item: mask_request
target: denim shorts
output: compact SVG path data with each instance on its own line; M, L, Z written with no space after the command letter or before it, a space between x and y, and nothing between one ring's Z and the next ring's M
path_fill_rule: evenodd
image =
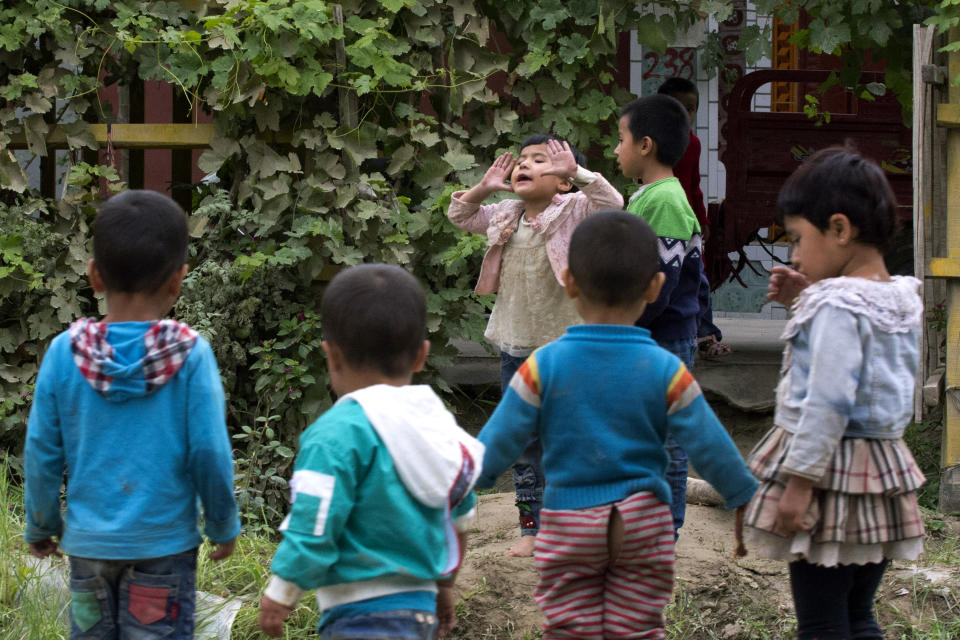
M197 548L185 552L159 558L136 560L107 560L70 557L70 583L71 599L70 612L71 640L114 640L121 638L132 640L147 640L157 638L172 640L192 640L194 631L195 595L195 580L197 557Z
M321 640L433 640L438 624L437 616L433 612L407 609L398 609L336 619L321 629Z

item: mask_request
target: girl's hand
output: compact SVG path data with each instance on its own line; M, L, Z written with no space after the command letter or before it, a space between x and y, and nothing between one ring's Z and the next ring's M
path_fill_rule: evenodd
M810 284L805 276L792 268L778 265L771 269L766 299L790 307L800 292Z
M487 170L479 186L491 193L497 191L514 191L508 181L514 168L515 163L512 152L506 152L497 158L491 166Z
M814 481L796 476L791 476L783 493L778 503L775 525L775 529L787 535L791 535L799 531L810 529L810 525L805 522L805 517L812 499Z
M577 173L578 168L578 164L574 157L569 145L566 141L562 142L554 139L549 139L546 144L547 148L547 154L551 161L552 167L541 172L541 175L556 175L568 180L572 180Z

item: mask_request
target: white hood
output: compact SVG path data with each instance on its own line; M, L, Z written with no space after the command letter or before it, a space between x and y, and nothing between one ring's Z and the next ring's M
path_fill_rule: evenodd
M480 474L485 446L461 428L429 385L409 385L400 387L382 384L354 391L342 397L340 401L350 398L359 403L367 417L388 449L404 486L422 503L431 508L444 509L457 503L471 490Z

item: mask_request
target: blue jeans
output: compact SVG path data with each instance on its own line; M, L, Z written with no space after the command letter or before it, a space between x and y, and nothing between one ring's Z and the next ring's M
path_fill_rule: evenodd
M679 530L683 525L685 517L686 493L688 470L688 458L685 452L675 441L672 436L668 436L665 447L670 457L670 461L667 473L667 479L671 492L671 513L673 517L675 539L679 534ZM692 370L697 346L695 337L685 339L660 342L660 346L680 358L688 368Z
M197 549L159 558L136 560L106 560L69 557L71 601L70 612L71 640L147 640L157 638L173 640L192 640L194 631L195 595L195 580L197 557Z
M521 535L536 535L539 529L540 517L545 480L542 465L542 452L539 437L533 437L513 467L513 479L516 495L516 502L519 512ZM501 392L505 393L513 376L517 370L526 360L527 356L514 356L501 352Z
M391 610L350 617L338 618L320 630L321 640L433 640L437 626L437 617L433 612L414 610Z
M698 296L701 310L698 319L698 328L697 337L702 338L710 336L715 336L717 341L722 341L722 331L713 323L712 304L712 299L710 286L705 274L701 274L701 282Z
M798 625L797 636L799 640L881 640L884 636L874 616L874 598L883 576L888 562L885 558L882 562L859 565L842 565L826 567L800 560L789 563L790 578Z

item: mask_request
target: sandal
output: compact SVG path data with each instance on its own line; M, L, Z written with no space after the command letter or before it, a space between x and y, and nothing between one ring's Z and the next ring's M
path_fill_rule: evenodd
M698 352L700 356L709 359L716 359L730 354L732 350L728 345L718 340L715 335L711 335L698 339Z

